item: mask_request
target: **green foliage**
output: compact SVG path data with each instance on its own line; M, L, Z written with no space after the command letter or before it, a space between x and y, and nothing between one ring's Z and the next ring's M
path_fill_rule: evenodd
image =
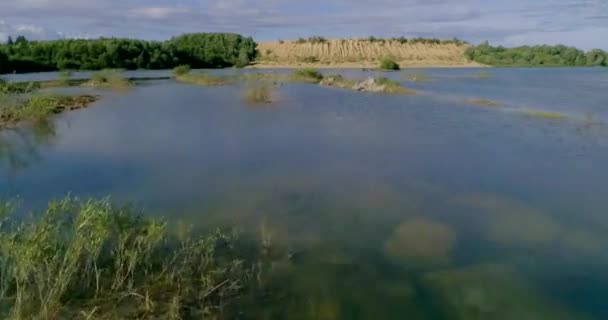
M234 66L245 66L256 57L256 45L253 40L236 34L220 33L198 33L196 34L187 34L161 42L126 39L102 38L94 40L72 39L49 41L28 41L24 38L16 41L12 44L6 44L0 45L0 72L31 72L61 70L98 70L111 68L130 69L169 69L182 65L189 65L194 68L219 68Z
M182 66L175 67L173 70L173 75L176 76L181 76L187 74L188 74L191 72L191 68L189 66L185 65L180 65Z
M311 68L302 68L304 69L299 69L294 71L293 76L298 79L301 79L307 81L318 82L322 80L323 79L323 75L319 72L319 70Z
M382 43L390 41L394 42L398 42L402 44L414 44L437 45L445 45L450 44L459 45L464 45L468 44L466 41L460 40L456 38L450 39L423 38L420 37L416 38L395 37L391 38L378 38L373 36L367 37L369 38L359 39L362 41L368 41L374 43L379 42L377 43Z
M389 58L384 58L386 59L381 60L380 65L380 69L384 70L388 70L393 71L400 70L400 67L398 63L393 60Z
M15 206L11 203L3 203L0 207L2 221L0 236L0 299L10 307L10 312L2 314L2 318L21 319L73 319L87 314L106 319L157 318L182 319L186 310L189 316L200 318L215 318L226 313L252 281L252 274L258 267L251 262L242 260L243 255L236 248L237 236L217 231L207 235L195 237L188 231L178 235L171 234L163 221L144 218L139 212L130 207L115 207L107 199L83 201L69 197L60 201L51 202L41 216L19 223L9 217Z
M561 45L553 46L541 45L543 46L524 46L512 48L506 48L501 46L493 47L486 42L480 45L468 48L465 52L466 57L473 61L492 66L596 66L608 66L608 53L598 49L587 52L574 48Z

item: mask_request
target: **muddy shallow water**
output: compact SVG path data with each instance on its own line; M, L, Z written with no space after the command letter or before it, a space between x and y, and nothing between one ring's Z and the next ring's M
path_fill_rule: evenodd
M602 69L491 69L489 78L473 77L478 70L410 70L384 74L418 91L416 96L369 94L305 84L285 84L275 87L275 104L258 106L245 103L243 86L201 87L154 80L124 92L69 88L62 91L100 93L103 97L88 109L64 114L38 128L27 127L0 133L0 196L21 198L27 208L40 208L49 200L71 193L82 197L110 195L116 202L131 202L171 221L185 220L204 228L235 226L290 255L276 266L276 285L286 289L287 295L258 304L246 312L259 318L348 319L605 319L608 315L604 297L608 289L608 169L608 95L604 93L608 78ZM557 111L567 115L567 119L555 120L525 116L522 109ZM494 108L465 104L465 98L497 100L504 107ZM405 81L405 74L422 72L430 78L430 82L412 83ZM343 71L344 76L362 78L374 72Z

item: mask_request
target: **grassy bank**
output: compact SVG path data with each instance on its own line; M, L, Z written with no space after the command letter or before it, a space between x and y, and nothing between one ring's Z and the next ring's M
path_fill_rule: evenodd
M40 94L35 91L41 86L38 84L16 84L0 83L0 129L13 126L22 121L41 121L46 120L53 115L66 111L84 108L99 98L90 95L68 96L52 94Z
M83 201L69 197L49 204L47 209L31 218L17 224L13 214L17 211L14 203L3 203L0 207L2 219L0 238L0 291L2 318L20 319L100 319L145 318L149 319L218 318L235 318L238 314L238 304L257 281L261 281L262 271L255 258L255 250L241 246L236 233L218 231L196 236L186 225L178 224L172 232L165 221L144 218L140 212L130 207L113 206L107 199Z

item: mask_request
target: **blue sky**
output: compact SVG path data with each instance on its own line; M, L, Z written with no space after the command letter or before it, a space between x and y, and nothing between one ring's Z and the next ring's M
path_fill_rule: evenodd
M608 0L297 0L57 0L0 0L0 40L10 35L22 34L34 39L48 39L68 37L88 37L111 36L161 40L186 32L205 32L218 31L235 32L254 37L258 41L296 38L301 36L320 35L332 38L336 37L401 36L412 37L416 36L446 38L456 37L475 43L488 39L491 43L509 46L540 43L573 45L585 49L597 48L608 49Z

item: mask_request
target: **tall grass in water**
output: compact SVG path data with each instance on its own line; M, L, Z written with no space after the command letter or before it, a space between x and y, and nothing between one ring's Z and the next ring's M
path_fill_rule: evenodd
M14 124L21 121L38 121L45 120L52 115L60 113L64 111L83 108L97 100L97 97L85 95L73 97L60 95L46 94L35 94L0 94L0 128L5 126Z
M323 76L319 71L319 70L311 68L302 68L304 69L299 69L294 71L292 77L294 80L299 81L311 82L316 83L320 82L323 78Z
M173 69L173 75L177 77L178 76L182 76L191 73L191 70L190 66L184 65L180 66L179 66Z
M3 203L0 207L0 302L9 308L1 317L16 319L71 319L84 314L98 316L105 319L140 318L181 319L187 309L189 317L212 318L227 314L231 305L249 284L256 264L241 260L242 254L238 249L236 234L216 232L198 238L188 231L178 236L169 233L165 221L144 218L134 208L113 206L108 199L83 201L70 197L51 203L40 217L17 224L9 218L15 210L14 203Z
M120 70L103 70L93 74L90 81L84 84L87 86L100 87L105 87L117 90L125 90L130 88L131 84L129 80L125 78Z
M267 82L262 82L249 85L246 89L245 97L247 102L253 104L268 104L273 102L273 86Z
M498 103L494 101L486 99L465 99L464 102L471 104L488 107L499 107L502 106Z
M175 80L179 82L197 85L202 86L220 86L229 84L233 79L227 78L229 77L211 75L203 72L197 73L193 73L184 69L174 70L174 76Z

